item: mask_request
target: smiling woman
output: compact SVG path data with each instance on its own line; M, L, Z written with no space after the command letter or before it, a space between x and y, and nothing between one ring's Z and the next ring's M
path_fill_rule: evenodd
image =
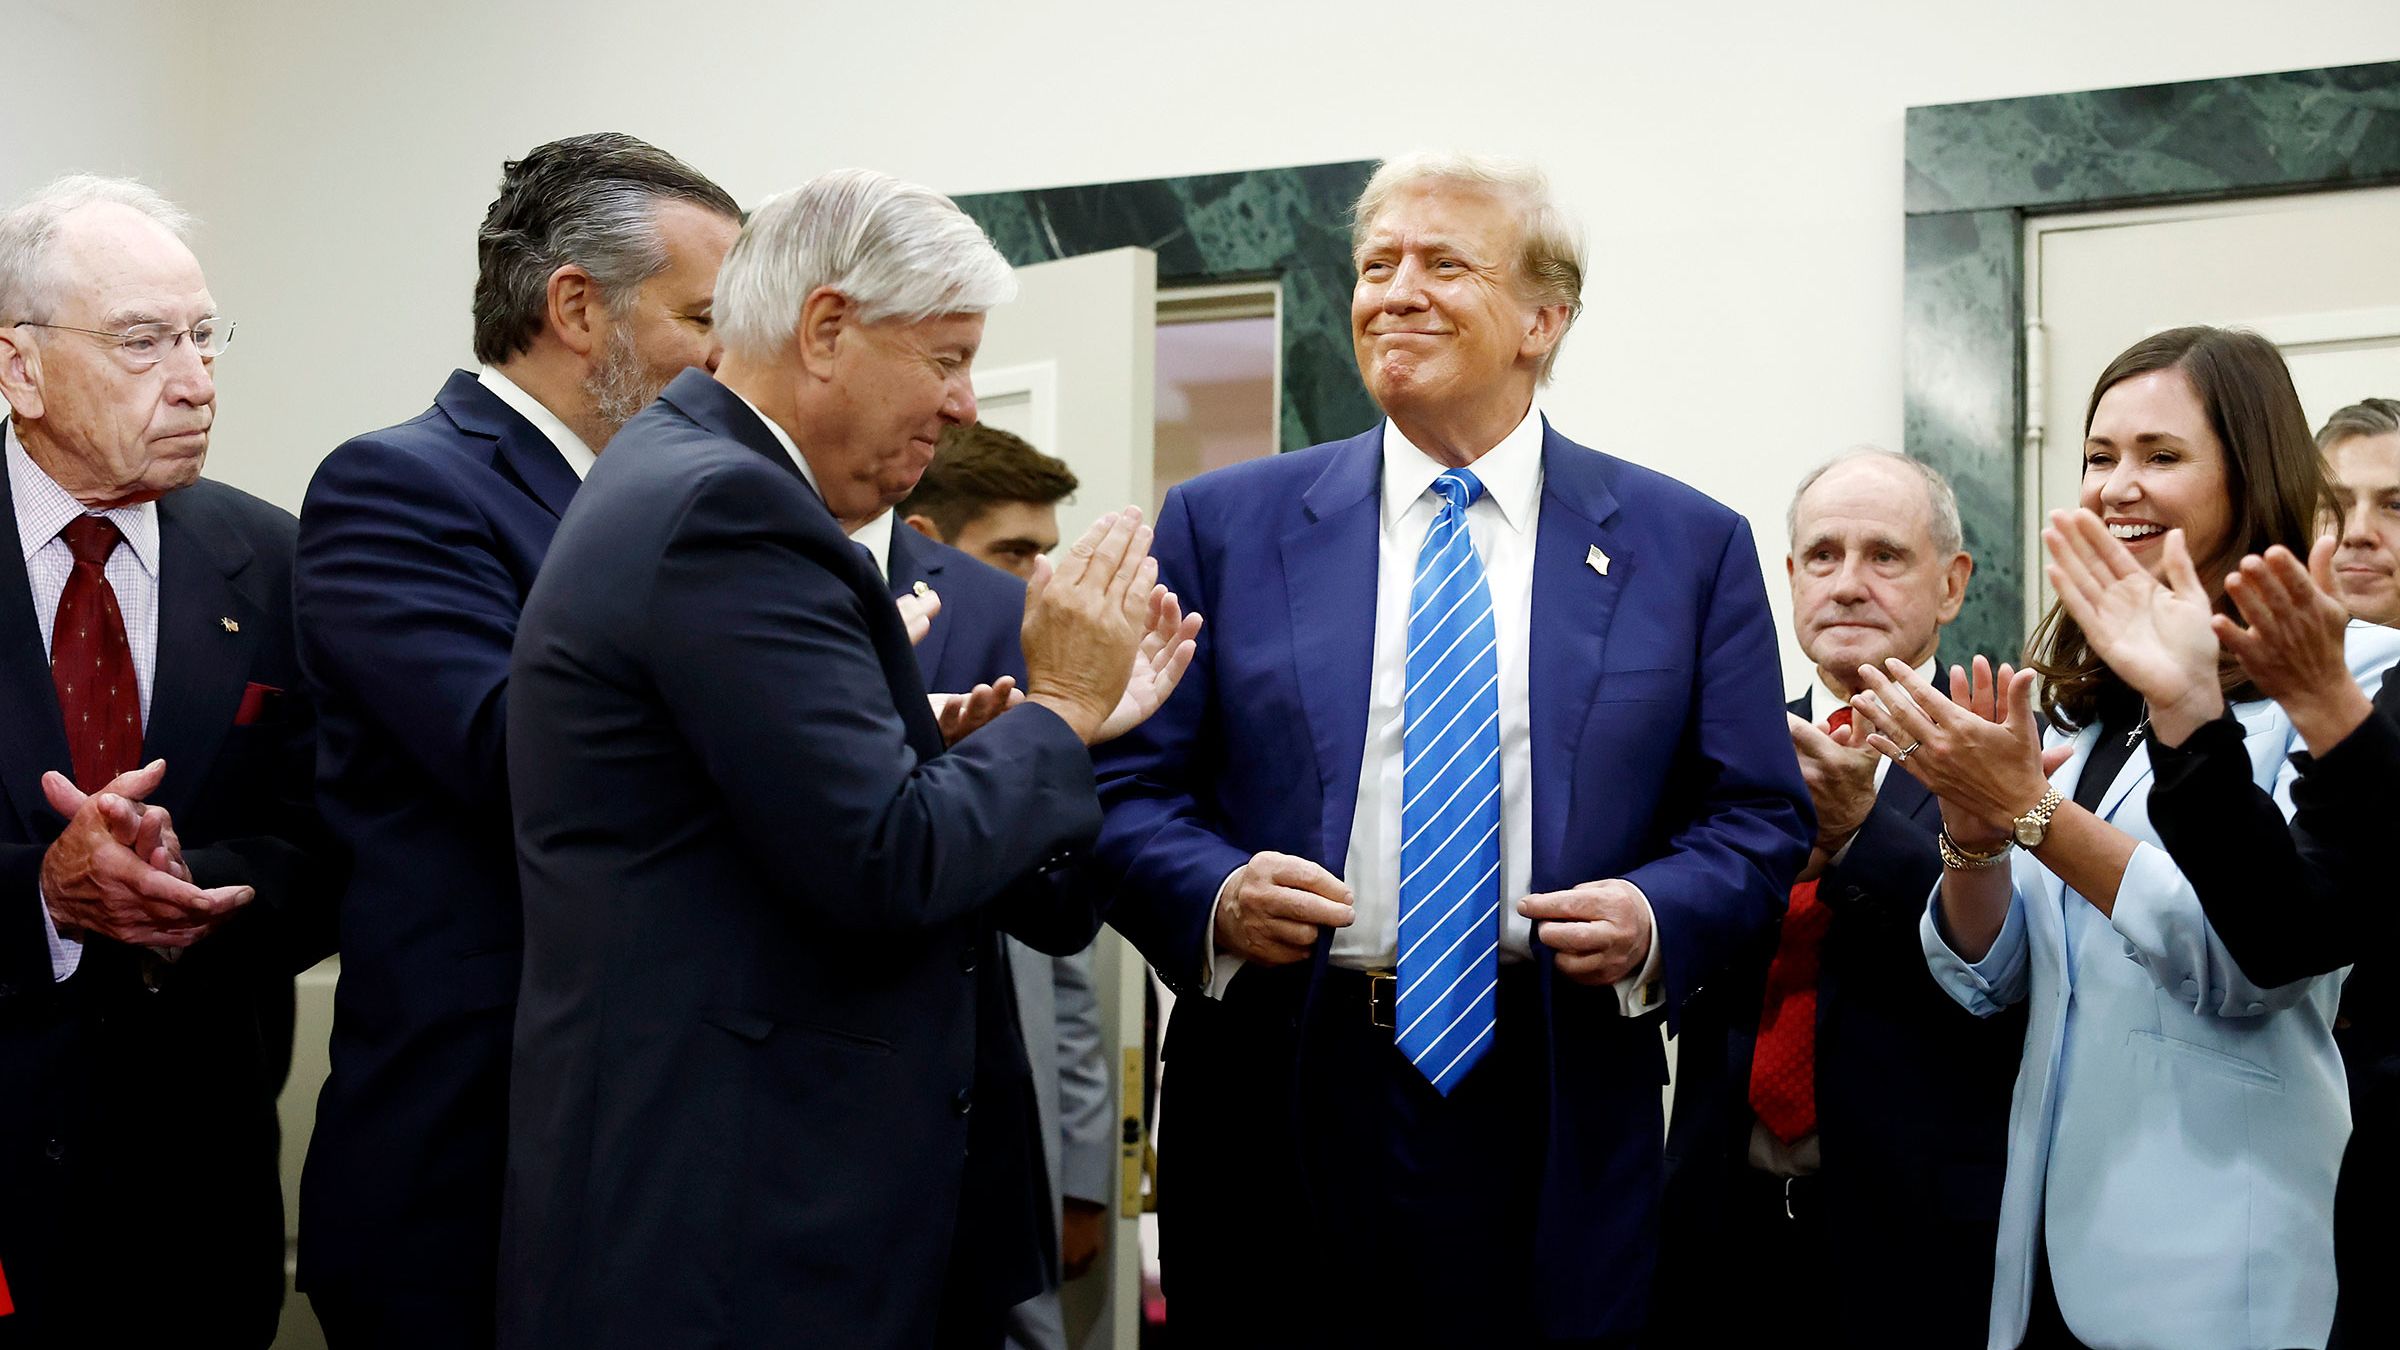
M2080 506L2099 515L2149 572L2160 573L2167 531L2180 528L2212 601L2230 615L2222 594L2224 576L2241 557L2280 544L2306 557L2318 521L2333 499L2283 357L2267 339L2244 331L2197 326L2168 330L2140 341L2116 358L2097 380L2088 408ZM2080 727L2094 719L2105 688L2119 687L2072 616L2055 603L2029 642L2029 663L2043 675L2042 706L2044 713ZM2220 681L2230 697L2244 682L2230 654L2221 663Z

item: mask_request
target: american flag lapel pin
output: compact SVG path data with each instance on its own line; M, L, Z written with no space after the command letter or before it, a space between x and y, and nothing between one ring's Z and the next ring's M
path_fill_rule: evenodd
M239 622L230 617L221 617L219 622L227 633L238 633L240 629Z
M1608 575L1611 561L1608 555L1595 544L1587 549L1586 564L1597 574L1603 577Z

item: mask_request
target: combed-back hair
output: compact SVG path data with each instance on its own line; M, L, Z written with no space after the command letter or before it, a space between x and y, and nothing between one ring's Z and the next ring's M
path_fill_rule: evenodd
M551 141L504 165L501 184L477 234L478 271L473 300L473 351L479 361L496 366L529 349L547 321L549 282L558 269L573 264L591 275L610 311L622 315L643 283L665 269L669 261L656 216L661 202L682 200L738 221L741 209L722 188L669 153L623 133L602 132Z
M939 315L983 313L1016 296L1014 272L978 224L945 196L924 187L864 169L832 171L767 201L754 211L720 269L715 296L716 328L728 351L758 357L771 356L791 339L809 295L826 287L855 303L864 322L914 322Z

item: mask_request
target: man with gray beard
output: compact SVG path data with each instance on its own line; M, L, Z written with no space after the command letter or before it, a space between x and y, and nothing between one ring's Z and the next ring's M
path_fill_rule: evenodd
M723 190L668 154L623 134L590 134L544 145L508 165L479 233L473 345L481 370L453 372L427 413L343 444L319 468L303 506L294 590L305 675L322 708L318 801L356 860L341 906L342 957L328 1079L303 1177L300 1276L333 1346L478 1346L492 1343L510 1040L520 965L521 911L503 752L510 651L522 607L569 500L613 434L685 368L718 366L711 311L716 274L739 229L739 208Z

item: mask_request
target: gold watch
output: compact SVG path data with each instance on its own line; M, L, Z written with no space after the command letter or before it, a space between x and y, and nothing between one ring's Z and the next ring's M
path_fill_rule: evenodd
M2039 847L2044 842L2052 818L2063 802L2063 795L2054 787L2049 787L2037 804L2013 822L2013 838L2018 845L2030 850Z

